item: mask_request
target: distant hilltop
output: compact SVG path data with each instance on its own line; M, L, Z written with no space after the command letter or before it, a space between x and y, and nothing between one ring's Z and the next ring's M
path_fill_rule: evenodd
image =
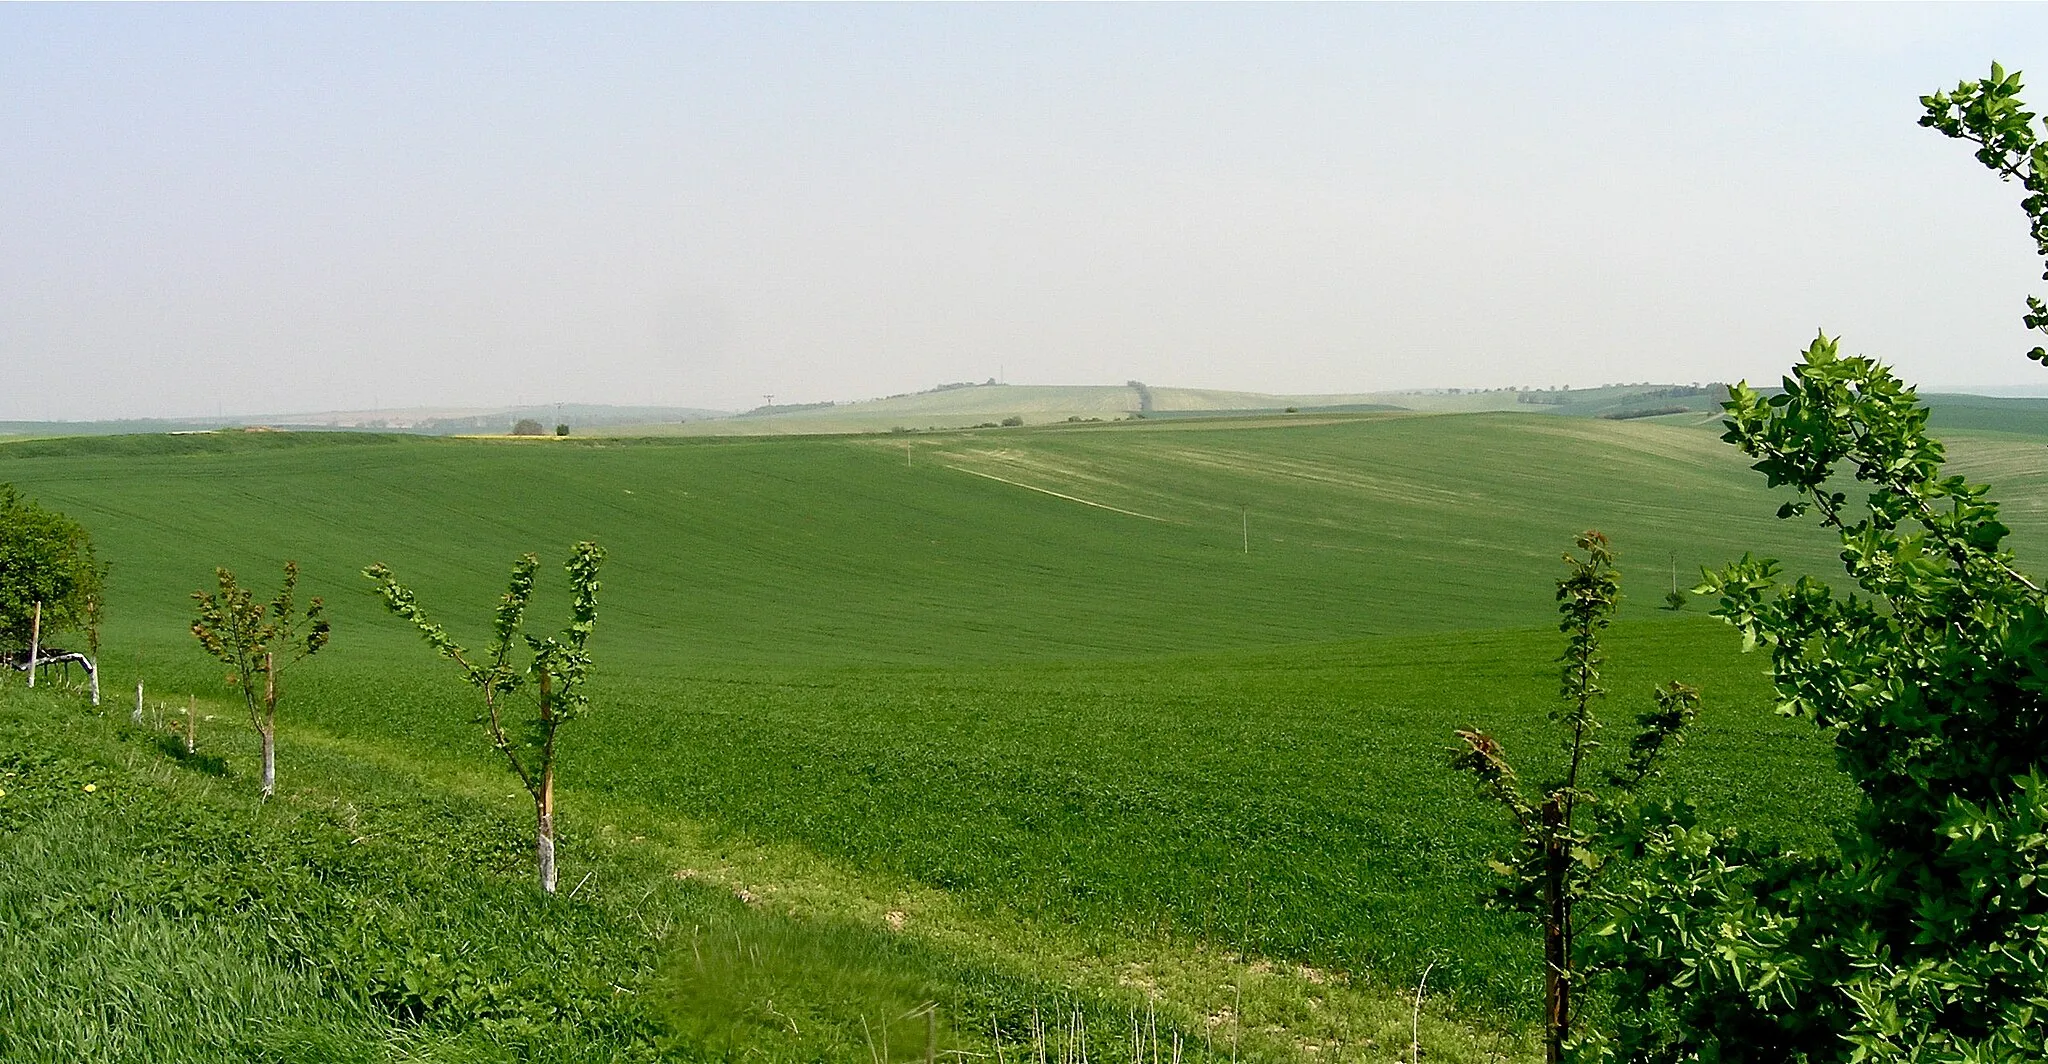
M1592 388L1427 389L1337 394L1283 394L1169 387L1132 380L1122 385L1016 385L992 381L948 383L927 390L859 401L766 405L719 420L621 425L605 431L618 434L756 434L915 431L1144 419L1398 411L1442 413L1504 411L1619 418L1714 414L1726 395L1726 386L1716 382L1616 384Z
M1230 416L1337 414L1374 411L1430 413L1517 412L1624 420L1644 418L1709 421L1717 417L1728 388L1720 382L1606 384L1595 387L1444 388L1333 394L1281 394L1159 386L1133 380L1120 385L1005 385L994 380L940 384L928 389L865 400L769 404L738 412L689 407L539 404L483 408L427 407L237 417L113 420L89 422L0 422L0 436L186 432L228 429L394 432L439 435L508 434L516 423L527 418L546 426L567 425L573 435L745 435L884 432ZM1931 403L1945 410L2048 406L2048 400L1923 393Z
M435 435L506 434L521 420L531 419L547 425L566 424L587 430L630 424L707 420L731 417L730 411L697 408L563 403L496 407L431 407L182 418L119 419L87 421L0 422L0 435L55 435L196 432L225 429L392 432Z

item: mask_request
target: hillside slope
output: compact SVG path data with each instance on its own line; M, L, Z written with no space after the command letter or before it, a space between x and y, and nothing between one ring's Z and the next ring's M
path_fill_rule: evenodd
M109 638L181 655L186 598L219 564L258 573L291 556L333 601L338 625L376 630L377 613L356 570L378 560L417 582L428 601L482 605L499 593L505 565L525 549L557 557L575 538L596 537L607 545L613 651L647 661L891 661L932 663L1094 657L1290 644L1405 632L1542 623L1549 606L1530 590L1571 531L1598 526L1616 538L1645 610L1659 587L1749 549L1770 548L1825 568L1828 551L1780 523L1738 456L1707 433L1633 423L1506 414L1445 417L1347 415L1321 421L1158 422L898 438L729 439L666 443L448 441L401 437L141 437L0 446L0 478L88 523L115 567L109 586Z
M1185 948L1307 964L1390 994L1432 962L1449 1006L1518 1015L1536 961L1521 925L1478 904L1501 826L1442 765L1452 727L1494 729L1540 771L1555 684L1552 585L1569 534L1592 525L1617 537L1631 598L1613 645L1614 719L1636 712L1649 683L1675 677L1701 684L1708 707L1680 774L1713 818L1815 846L1846 810L1822 732L1775 715L1760 667L1718 623L1653 609L1672 576L1758 548L1822 574L1837 567L1826 538L1770 517L1776 502L1710 430L1509 413L1448 416L1369 414L1114 423L908 437L477 441L361 436L141 437L0 445L0 477L89 523L114 568L106 658L111 692L145 676L151 692L231 715L215 666L190 644L187 595L223 563L264 584L285 556L304 563L306 592L329 597L336 642L290 682L281 770L288 787L308 747L399 765L402 780L468 779L511 820L520 810L473 724L472 694L407 631L379 610L355 569L374 559L391 563L459 640L477 641L515 553L538 549L546 562L535 627L562 615L558 564L571 539L594 535L609 547L592 710L564 755L565 881L604 870L595 840L667 832L699 840L666 859L755 896L919 924L945 910L962 937L944 950L1072 957L1108 950L1138 965ZM2048 544L2048 482L2036 443L1988 435L1955 441L1962 466L1997 471L2025 562ZM1167 1001L1186 1016L1215 1013L1215 978L1176 983ZM793 856L752 869L732 866L731 852L759 845ZM1349 1021L1302 1006L1274 1025ZM225 778L246 785L245 753L234 753Z
M471 693L379 607L355 569L375 560L393 565L460 640L477 640L514 554L540 549L546 562L535 627L562 616L558 566L573 537L608 545L593 713L565 755L562 790L571 836L603 807L658 825L793 847L861 882L913 882L988 916L984 927L1073 927L1142 952L1187 939L1407 984L1439 953L1448 1000L1513 1010L1532 971L1531 939L1477 904L1499 826L1442 765L1450 728L1480 723L1541 761L1540 721L1554 693L1552 586L1568 536L1591 525L1615 536L1630 592L1612 666L1617 714L1629 714L1653 680L1702 682L1709 708L1682 774L1712 814L1813 845L1844 810L1821 732L1775 716L1759 663L1714 621L1654 609L1672 578L1755 549L1783 555L1797 571L1834 571L1830 540L1771 517L1777 503L1711 431L1576 417L1348 413L860 438L493 442L376 436L161 436L0 445L0 478L87 522L112 565L107 689L125 694L133 680L228 715L217 668L189 643L187 595L225 564L262 586L290 556L333 609L335 645L290 682L282 774L291 781L303 728L426 777L502 771L474 733ZM2024 562L2048 545L2048 475L2034 441L1965 436L1952 449L1965 469L1996 472ZM792 888L785 872L762 872L734 888ZM589 854L571 842L567 879Z

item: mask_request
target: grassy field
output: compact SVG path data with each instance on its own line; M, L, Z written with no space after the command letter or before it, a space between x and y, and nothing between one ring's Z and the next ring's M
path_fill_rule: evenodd
M1433 962L1430 1050L1443 1060L1518 1059L1537 965L1528 928L1481 905L1485 860L1505 830L1444 766L1451 728L1481 723L1539 764L1550 747L1540 723L1554 688L1551 584L1570 533L1598 526L1618 542L1631 598L1612 641L1618 721L1666 677L1701 684L1708 708L1677 775L1714 814L1803 845L1822 845L1847 806L1823 736L1772 714L1762 666L1710 619L1653 609L1672 580L1755 548L1817 573L1834 568L1826 540L1769 517L1776 504L1714 433L1697 427L1506 413L1448 416L1365 414L1102 424L900 437L481 441L282 435L76 439L0 445L0 479L88 523L111 563L106 687L211 707L221 775L186 779L120 726L82 717L70 741L84 763L118 764L183 810L187 784L249 819L248 754L216 673L184 632L190 594L224 563L252 582L291 556L333 608L336 642L291 682L280 744L280 783L308 811L361 792L419 821L395 794L515 825L522 803L482 742L454 674L379 609L356 569L384 560L459 637L477 638L514 554L539 549L551 576L574 538L608 546L594 713L567 735L564 885L594 877L593 938L639 966L622 976L649 1044L687 1055L754 1043L779 1059L860 1059L885 1002L945 1001L948 1037L971 1051L1067 1007L1081 1007L1105 1055L1125 1009L1151 1008L1186 1039L1237 1037L1244 1052L1393 1059L1406 1050L1403 988ZM1958 438L1958 464L1997 475L2024 559L2048 545L2048 475L2035 444L2009 432ZM408 1047L428 1028L370 996L321 1026ZM449 890L518 893L516 869L504 853L448 859ZM632 930L652 916L701 928L714 908L740 947ZM537 606L541 619L562 614L559 578ZM604 908L655 886L638 907Z
M169 663L185 660L184 600L221 563L243 571L298 557L312 586L331 588L343 643L401 637L379 614L356 570L379 559L415 581L428 602L488 604L514 553L595 537L608 547L608 652L630 668L700 662L945 664L1113 657L1270 646L1546 622L1550 568L1572 530L1597 526L1617 539L1638 594L1631 616L1649 616L1675 562L1682 576L1756 546L1822 567L1833 552L1775 521L1738 460L1709 434L1627 423L1506 415L1459 417L1344 415L1322 419L1113 425L896 438L669 441L470 441L289 434L51 441L0 447L0 477L89 523L114 565L108 639Z

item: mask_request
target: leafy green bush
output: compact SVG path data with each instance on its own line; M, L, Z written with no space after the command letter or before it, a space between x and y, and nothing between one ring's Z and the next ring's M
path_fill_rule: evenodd
M1838 853L1794 853L1700 826L1692 810L1673 800L1647 812L1610 839L1633 864L1627 882L1607 895L1613 916L1595 938L1594 952L1612 966L1620 1016L1614 1035L1588 1037L1587 1054L1631 1060L2030 1061L2048 1058L2048 598L2002 545L2008 533L1986 488L1943 473L1944 448L1926 433L1928 411L1896 376L1870 358L1841 356L1836 341L1821 335L1774 396L1732 388L1724 439L1741 447L1772 486L1794 489L1779 517L1814 516L1838 537L1851 592L1809 575L1785 583L1775 561L1748 557L1712 575L1699 591L1718 597L1716 613L1770 653L1782 708L1834 733L1838 765L1862 793L1855 827L1840 836ZM1978 160L2027 187L2026 207L2041 254L2048 258L2048 155L2018 101L2019 79L1994 65L1990 78L1925 98L1927 126L1979 144ZM2028 326L2048 331L2048 307L2029 298Z
M86 629L95 623L106 567L96 560L89 534L79 523L21 496L11 484L0 484L0 649L27 648L35 620L37 604L41 602L41 628L46 640L51 633Z

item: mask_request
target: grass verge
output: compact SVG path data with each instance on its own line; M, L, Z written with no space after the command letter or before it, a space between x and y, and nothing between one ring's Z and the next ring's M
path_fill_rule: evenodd
M852 870L797 846L748 842L620 801L591 799L566 842L584 861L571 895L548 899L531 886L523 811L492 776L408 761L402 754L301 730L278 799L261 804L246 771L255 747L241 731L215 731L191 758L157 732L93 714L72 693L27 691L0 685L0 1060L295 1060L885 1060L1087 1054L1103 1061L1182 1057L1249 1060L1407 1059L1413 1011L1397 991L1310 968L1237 956L1197 940L1133 938L992 916L939 890ZM1446 1061L1526 1060L1524 1040L1426 1007L1418 1020L1427 1055Z

